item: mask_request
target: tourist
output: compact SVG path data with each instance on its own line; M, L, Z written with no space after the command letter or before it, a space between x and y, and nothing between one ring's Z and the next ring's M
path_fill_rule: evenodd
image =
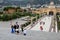
M17 21L15 25L14 26L16 34L17 33L19 33L19 26Z
M40 22L40 26L42 23L43 22Z
M43 25L45 25L45 22L43 22Z
M14 30L16 33L16 25L14 25Z
M44 29L42 28L44 27L40 26L41 31Z
M24 36L26 36L26 32L27 30L25 28L23 32Z
M12 33L16 32L14 31L14 27L15 26L11 25L11 33Z

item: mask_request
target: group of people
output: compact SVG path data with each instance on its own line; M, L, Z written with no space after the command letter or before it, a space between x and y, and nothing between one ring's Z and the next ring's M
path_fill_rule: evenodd
M41 32L43 30L43 26L41 25L45 25L45 22L41 21L40 23L41 27L40 25Z
M15 33L19 34L19 30L20 32L18 23L17 21L15 25L11 25L11 33ZM23 27L21 27L21 31L22 31L25 36L26 34L26 29L23 29Z
M17 32L15 33L19 33L19 26L17 21L15 25L11 25L11 30L12 28L11 33Z

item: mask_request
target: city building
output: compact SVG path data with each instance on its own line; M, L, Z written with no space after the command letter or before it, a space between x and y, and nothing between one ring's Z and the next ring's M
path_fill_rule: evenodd
M58 14L56 15L60 14L60 5L57 4L56 6L52 0L50 3L51 4L46 4L41 6L40 8L33 10L32 9L32 13L36 13L40 14L44 13L43 14L51 15Z

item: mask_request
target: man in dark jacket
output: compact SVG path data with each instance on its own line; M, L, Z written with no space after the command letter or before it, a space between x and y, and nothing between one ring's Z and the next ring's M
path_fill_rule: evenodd
M17 21L15 25L14 24L15 32L19 33L19 26Z
M14 29L16 33L16 25L14 25Z

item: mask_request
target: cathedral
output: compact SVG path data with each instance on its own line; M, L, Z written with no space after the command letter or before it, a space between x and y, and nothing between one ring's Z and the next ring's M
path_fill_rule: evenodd
M57 4L56 6L53 1L49 3L51 4L47 5L48 4L43 5L39 8L34 10L32 10L32 13L44 14L49 15L59 15L60 13L60 5Z

